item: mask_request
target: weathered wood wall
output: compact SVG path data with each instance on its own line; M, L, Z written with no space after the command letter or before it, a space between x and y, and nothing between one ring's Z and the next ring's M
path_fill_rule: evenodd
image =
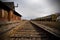
M21 20L21 17L16 15L15 15L13 10L8 11L3 9L0 9L0 21L16 21Z

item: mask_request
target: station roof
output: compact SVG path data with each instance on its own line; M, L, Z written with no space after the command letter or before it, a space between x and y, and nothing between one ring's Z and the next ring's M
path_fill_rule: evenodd
M14 2L3 2L3 3L12 9L15 10Z

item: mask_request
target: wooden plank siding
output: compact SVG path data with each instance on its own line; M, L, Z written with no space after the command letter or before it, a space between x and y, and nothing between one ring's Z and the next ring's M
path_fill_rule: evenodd
M2 9L0 9L0 21L7 21L8 19L7 20L8 12L6 10Z
M9 14L8 18L9 16L8 20L11 21L13 20L13 11L11 10L10 9Z
M8 11L2 9L2 11L0 11L0 16L1 14L0 18L0 21L14 21L21 20L21 17L18 16L12 13L14 13L12 10Z
M4 18L3 20L8 21L8 11L4 10L4 16L3 14ZM3 12L3 11L2 10L2 12Z

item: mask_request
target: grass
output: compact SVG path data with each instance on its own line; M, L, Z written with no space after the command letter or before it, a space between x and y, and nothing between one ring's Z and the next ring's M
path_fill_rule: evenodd
M34 21L36 22L43 25L53 28L58 29L56 30L60 30L60 22L53 22L49 21L51 22L47 21Z

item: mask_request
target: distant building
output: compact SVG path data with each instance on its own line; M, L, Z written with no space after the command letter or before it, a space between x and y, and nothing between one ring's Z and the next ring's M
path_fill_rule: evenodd
M60 21L60 13L54 13L56 14L52 14L44 17L34 19L32 20L44 21Z
M60 15L58 18L57 16L57 21L59 21L60 23Z

